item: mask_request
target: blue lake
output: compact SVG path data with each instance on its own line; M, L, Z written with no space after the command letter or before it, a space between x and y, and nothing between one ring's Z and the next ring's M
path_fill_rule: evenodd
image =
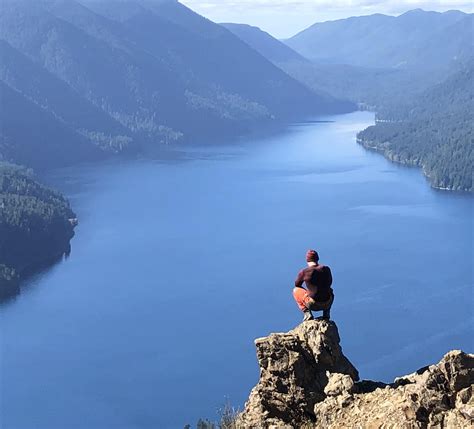
M176 159L124 161L77 167L57 172L47 180L67 194L80 220L70 258L30 281L17 299L1 307L1 427L5 429L91 429L182 428L188 423L194 426L200 416L216 420L216 410L227 401L241 407L258 376L253 338L293 328L302 318L291 296L293 282L308 248L316 248L333 272L336 298L332 315L339 327L344 352L359 369L362 377L387 381L438 360L450 349L473 351L473 197L431 190L420 171L395 165L355 144L356 133L374 122L372 113L360 112L325 119L329 121L293 125L285 133L265 138L249 138L237 143L184 149Z

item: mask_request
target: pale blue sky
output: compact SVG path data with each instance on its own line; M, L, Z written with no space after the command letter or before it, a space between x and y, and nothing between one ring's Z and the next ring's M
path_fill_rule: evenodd
M266 31L279 38L287 38L316 22L376 13L398 15L408 10L419 8L427 10L445 11L451 9L458 9L468 12L473 12L473 1L441 0L437 1L421 0L389 0L385 1L373 0L181 0L181 2L201 14L216 22L232 22L245 23L258 26Z

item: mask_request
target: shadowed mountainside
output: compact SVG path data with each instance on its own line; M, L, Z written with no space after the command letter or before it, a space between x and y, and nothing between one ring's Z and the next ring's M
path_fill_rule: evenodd
M294 61L300 61L306 63L310 63L310 61L282 42L278 40L266 32L257 27L245 24L227 23L221 23L221 25L230 31L258 52L275 64L279 64Z
M235 137L257 130L280 127L292 120L320 114L339 113L355 110L355 105L312 90L285 73L226 29L198 15L175 0L3 0L0 7L0 90L1 96L0 161L21 164L39 171L80 162L98 160L117 154L131 155L162 150L164 145L180 142L206 142ZM37 240L42 236L44 256L49 260L56 258L66 243L50 248L46 240L55 235L62 217L53 213L65 213L66 201L60 197L49 198L49 192L31 177L10 166L2 169L3 184L11 182L28 183L24 194L18 194L10 187L1 188L2 208L0 220L8 239L2 241L0 255L1 279L11 285L16 285L21 274L40 264L32 260L28 248L41 254ZM43 189L41 195L48 199L47 205L40 196L31 197L26 191L34 188ZM27 220L32 222L31 236L27 236ZM66 232L61 237L73 236Z
M253 130L316 114L349 111L355 109L351 103L338 101L326 95L320 95L289 76L224 28L200 16L176 1L126 0L77 1L73 0L4 0L0 13L0 47L2 58L0 81L17 94L10 94L41 114L52 124L53 134L48 136L49 127L44 127L42 147L49 158L36 160L32 149L39 144L16 128L16 122L29 120L29 114L4 118L6 131L1 133L1 140L8 149L0 153L3 159L39 167L64 164L66 160L56 156L54 145L62 144L77 153L78 160L96 158L102 154L141 150L142 146L241 135ZM58 139L57 128L61 128L69 136ZM90 149L83 150L84 143Z

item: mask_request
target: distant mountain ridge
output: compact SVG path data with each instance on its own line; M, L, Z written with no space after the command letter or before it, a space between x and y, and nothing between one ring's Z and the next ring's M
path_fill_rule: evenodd
M221 25L233 33L265 57L274 63L283 63L293 61L309 62L309 60L295 51L284 43L278 40L266 32L257 27L245 24L227 23L221 23Z
M315 91L341 98L347 98L365 108L378 109L397 100L404 103L404 98L413 96L446 79L448 75L464 68L474 55L473 15L457 11L441 13L412 10L398 17L379 14L338 20L315 24L292 38L284 41L288 49L283 50L281 41L258 29L241 24L222 24L236 35L291 76Z
M0 66L0 81L14 91L26 103L32 104L56 124L51 128L66 128L71 135L61 143L68 147L90 144L86 158L125 151L137 151L144 144L170 143L181 140L212 139L243 134L255 128L310 115L353 110L353 105L310 90L286 74L227 30L200 16L176 1L130 0L5 0L0 11L0 50L4 60ZM25 133L14 134L15 119L10 113L5 119L0 145L9 150L0 152L0 158L41 167L63 164L64 159L54 156L54 149L44 142L44 152L51 154L47 163L34 161L34 152L27 152L36 145ZM52 142L56 137L44 135L44 139Z
M312 61L366 67L395 68L412 68L449 67L453 61L460 61L459 54L472 55L473 39L473 14L467 14L460 11L450 11L443 13L425 11L417 9L405 13L397 17L379 14L317 23L289 39L285 40L286 44L299 53Z
M331 94L342 99L347 98L356 103L372 101L369 88L388 75L393 75L392 71L381 69L373 69L344 65L315 63L304 57L288 46L257 27L253 27L245 24L225 23L220 24L228 29L254 49L288 74L308 87L319 93Z
M314 25L288 41L290 47L295 38L307 48L315 41L322 45L316 51L321 57L309 61L285 49L285 55L276 56L273 52L281 50L281 43L266 33L238 24L225 24L229 29L287 73L317 91L348 98L357 103L360 107L377 111L378 123L359 134L359 142L368 148L379 151L393 161L422 167L432 186L448 190L473 191L472 174L474 164L472 112L474 108L473 79L474 64L473 35L473 15L455 11L440 13L414 10L397 17L378 15L359 17ZM323 63L329 48L320 42L325 38L331 41L334 57L328 60L346 64ZM311 56L311 52L300 50L300 54ZM402 35L403 31L409 33L405 41ZM402 43L395 44L397 34Z

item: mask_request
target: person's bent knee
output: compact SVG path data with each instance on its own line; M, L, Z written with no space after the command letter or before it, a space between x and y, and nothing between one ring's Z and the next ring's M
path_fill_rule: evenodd
M306 290L302 288L295 287L293 290L293 295L296 302L299 308L303 311L307 310L306 302L308 298L308 295Z

